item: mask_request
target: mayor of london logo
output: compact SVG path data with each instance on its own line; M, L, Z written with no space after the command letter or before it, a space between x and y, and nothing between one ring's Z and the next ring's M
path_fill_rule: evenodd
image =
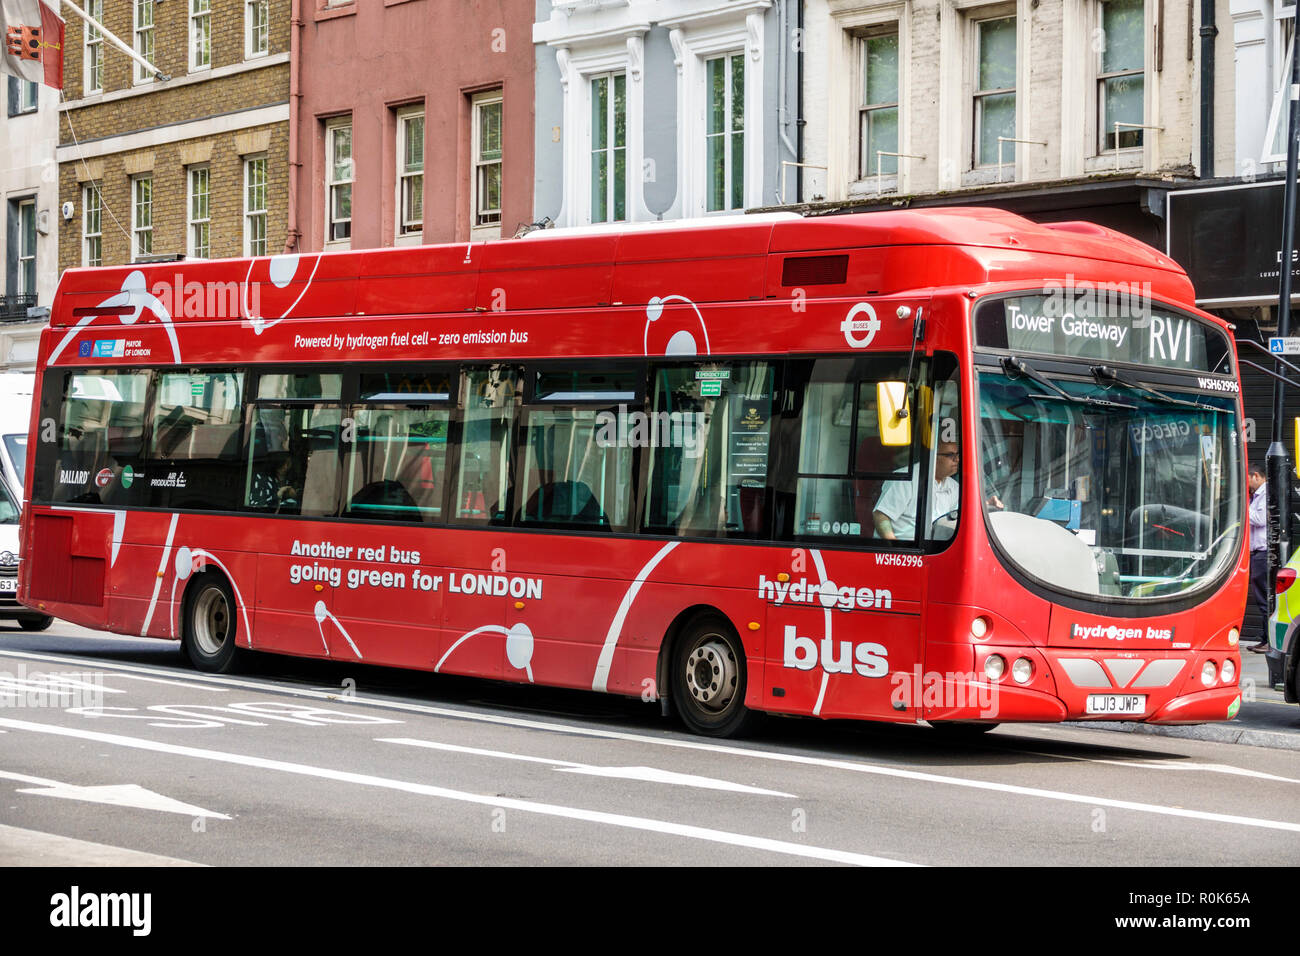
M840 326L847 342L852 348L866 348L870 344L881 327L881 323L871 305L867 303L858 303L849 312Z

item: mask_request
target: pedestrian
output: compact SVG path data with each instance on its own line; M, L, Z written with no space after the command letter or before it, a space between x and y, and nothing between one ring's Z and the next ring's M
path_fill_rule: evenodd
M1268 553L1267 530L1267 481L1263 466L1257 463L1248 467L1248 484L1251 494L1249 510L1250 584L1249 597L1261 616L1258 642L1247 649L1260 654L1268 650L1267 631L1269 612L1267 596Z

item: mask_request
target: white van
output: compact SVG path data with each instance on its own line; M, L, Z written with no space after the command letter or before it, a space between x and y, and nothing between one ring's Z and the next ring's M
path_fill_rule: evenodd
M0 373L0 478L6 483L18 502L23 501L28 435L35 375L29 373Z
M19 561L19 524L20 510L15 498L4 482L0 482L0 620L17 620L23 630L36 631L47 629L52 622L52 618L30 610L16 602Z

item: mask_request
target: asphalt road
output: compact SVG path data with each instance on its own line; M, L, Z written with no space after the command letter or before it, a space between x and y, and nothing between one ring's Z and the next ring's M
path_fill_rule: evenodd
M1073 726L1006 725L979 739L955 742L926 728L768 718L748 740L722 742L693 737L640 701L334 663L262 657L237 677L200 675L184 664L176 644L106 635L59 623L43 634L0 630L0 865L75 864L324 865L414 864L689 865L1027 865L1224 866L1292 865L1300 855L1300 771L1294 750ZM1243 708L1243 728L1258 716L1269 734L1300 735L1300 707L1279 703L1261 686Z

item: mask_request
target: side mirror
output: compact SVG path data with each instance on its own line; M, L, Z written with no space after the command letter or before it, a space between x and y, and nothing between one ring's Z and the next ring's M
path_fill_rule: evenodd
M911 419L908 408L906 383L901 381L880 381L877 386L877 408L880 439L882 446L891 447L908 446L911 442Z

